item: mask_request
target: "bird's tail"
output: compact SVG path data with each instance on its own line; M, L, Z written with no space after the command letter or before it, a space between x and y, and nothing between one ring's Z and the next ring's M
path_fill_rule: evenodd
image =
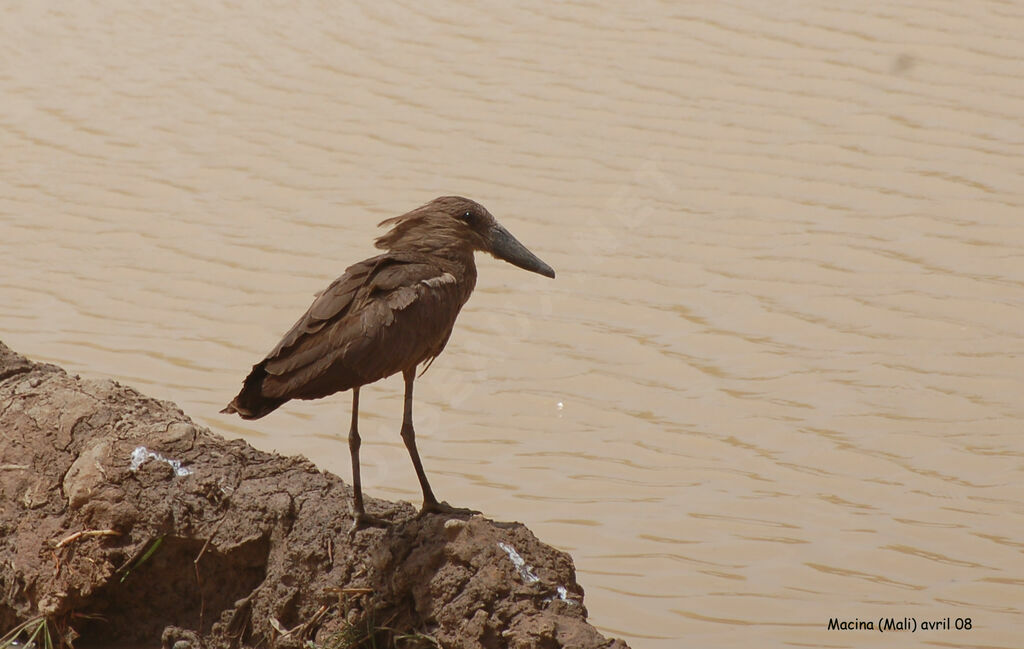
M258 419L272 412L289 400L288 398L278 398L268 397L262 394L262 383L267 374L262 363L256 365L244 381L242 389L226 407L219 412L226 414L237 414L246 420Z

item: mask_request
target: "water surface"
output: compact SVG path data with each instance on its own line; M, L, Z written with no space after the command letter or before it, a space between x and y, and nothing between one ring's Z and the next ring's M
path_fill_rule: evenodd
M482 256L478 285L445 352L417 385L416 415L421 452L438 496L502 520L522 520L547 541L574 554L593 623L635 647L868 646L1017 647L1024 622L1024 444L1021 437L1024 337L1024 81L1024 6L1002 2L903 2L878 7L838 2L641 2L610 10L572 2L507 5L328 3L239 5L214 1L158 6L116 2L7 4L0 12L0 337L20 352L92 376L110 376L178 404L203 425L268 450L304 454L347 479L348 396L290 405L256 423L217 414L248 372L324 286L349 264L372 254L376 222L449 192L477 198L559 274L554 282ZM419 490L400 437L401 379L393 378L362 391L363 486L370 495L419 501ZM880 617L972 618L972 631L918 632L912 637L826 630L829 618L876 620Z

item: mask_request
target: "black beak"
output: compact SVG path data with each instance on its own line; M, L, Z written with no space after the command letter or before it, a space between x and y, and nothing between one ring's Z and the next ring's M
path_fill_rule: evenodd
M500 224L495 223L489 231L490 253L495 257L508 262L516 266L551 278L555 278L555 271L548 265L537 257L523 245Z

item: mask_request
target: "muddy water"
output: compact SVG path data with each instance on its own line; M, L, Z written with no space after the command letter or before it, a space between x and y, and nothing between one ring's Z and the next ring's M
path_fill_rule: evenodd
M109 375L179 404L204 425L264 448L305 455L346 477L348 396L289 406L252 424L217 414L247 371L346 264L371 254L376 222L447 192L476 197L560 274L555 282L482 257L478 286L444 355L417 385L417 422L425 462L438 495L501 519L518 519L575 556L594 623L637 647L872 646L1017 647L1024 622L1024 444L1021 440L1024 337L1024 81L1024 6L1002 2L917 2L866 9L851 3L637 3L613 13L574 3L535 3L526 7L353 3L266 4L8 3L0 12L0 335L20 352L94 375ZM401 384L392 378L363 391L364 486L373 495L417 501L419 492L398 433ZM920 627L912 637L826 629L829 618L878 622L879 617L914 618ZM920 622L948 618L951 630L921 631Z

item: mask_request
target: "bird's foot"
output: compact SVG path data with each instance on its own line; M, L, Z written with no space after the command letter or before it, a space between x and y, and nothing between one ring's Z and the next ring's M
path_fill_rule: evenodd
M480 514L481 512L467 508L456 507L452 506L446 502L439 502L435 501L425 501L418 515L421 518L429 514L462 515L469 515Z
M350 537L354 537L359 530L369 527L388 527L393 524L391 521L375 516L370 515L364 512L356 512L353 518L353 522L349 533Z

